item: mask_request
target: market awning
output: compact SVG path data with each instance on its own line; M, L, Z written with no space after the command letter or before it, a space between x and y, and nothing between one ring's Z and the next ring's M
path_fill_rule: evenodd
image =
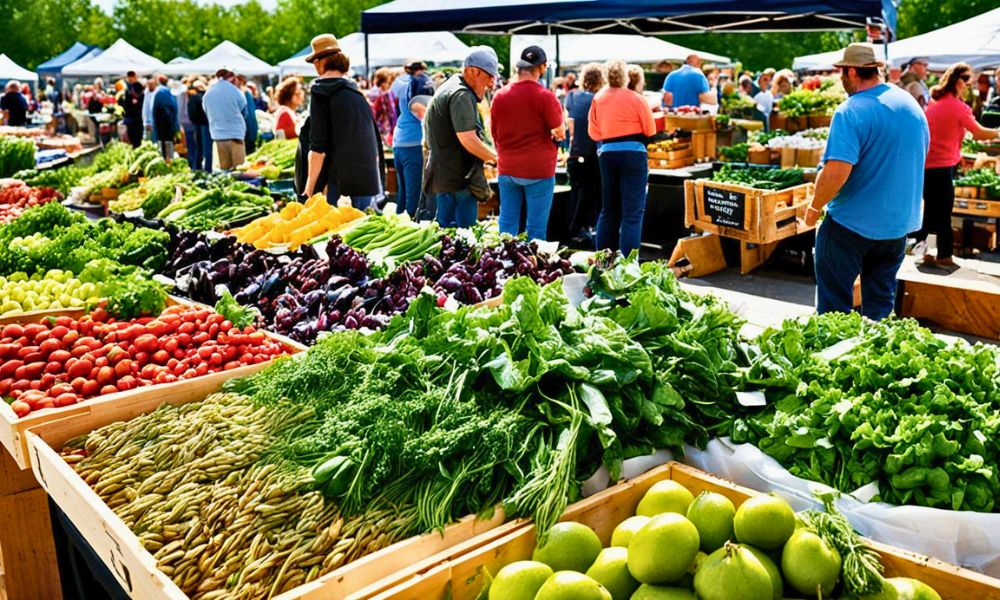
M631 63L654 63L662 60L683 61L691 54L697 54L703 61L729 65L730 58L685 47L652 37L620 34L568 34L559 36L559 61L562 66L604 61L611 57L619 58ZM511 69L518 59L523 49L531 45L542 46L550 60L554 61L556 54L556 36L534 35L513 35L511 39Z
M169 61L167 64L170 65L183 64L191 62L191 59L183 56L177 56Z
M278 75L279 69L258 58L236 44L228 40L222 42L201 56L190 61L182 63L172 63L161 69L165 74L172 75L201 74L213 74L219 69L224 67L244 76L250 77Z
M164 64L158 59L136 48L123 39L119 39L106 50L97 56L76 61L62 69L62 75L70 77L97 76L107 75L114 76L124 76L127 71L131 70L144 74L150 74L163 68Z
M37 74L17 64L5 54L0 54L0 81L6 82L10 80L17 80L23 82L37 82L38 78Z
M468 46L451 33L444 31L385 34L368 35L368 47L370 55L368 63L370 67L389 66L401 66L407 60L413 58L436 64L457 63L462 61L469 50ZM365 65L365 34L359 32L350 34L338 40L341 49L349 57L354 68L359 69ZM277 64L283 74L314 74L313 66L304 60L311 50L308 46L291 57Z
M100 47L84 44L78 41L69 48L58 55L39 65L36 70L42 76L59 75L65 66L80 60L92 58L102 53Z
M698 0L396 0L362 12L362 31L372 33L436 30L504 34L623 33L664 34L737 31L748 32L776 31L835 30L864 28L869 18L880 18L893 30L896 22L896 9L891 0Z

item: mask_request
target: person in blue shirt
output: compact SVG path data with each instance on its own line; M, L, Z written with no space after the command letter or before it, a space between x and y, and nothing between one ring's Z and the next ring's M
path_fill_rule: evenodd
M152 125L154 134L164 159L168 164L172 161L174 149L174 140L179 129L178 105L176 100L168 86L169 80L166 75L156 75L158 86L152 97Z
M243 116L246 123L246 131L244 140L246 154L250 154L254 152L256 148L256 142L258 135L258 124L256 114L257 109L253 94L246 78L241 75L237 75L237 82L238 86L245 96L246 104L243 110Z
M904 257L906 235L920 227L925 158L928 152L930 137L927 119L915 99L900 88L883 83L879 71L881 64L870 44L851 44L835 67L841 68L841 79L849 97L835 112L813 199L805 214L805 225L814 226L825 206L826 216L816 235L814 257L817 286L816 307L819 314L833 311L851 312L853 303L853 287L857 276L861 277L862 314L875 321L892 314L897 286L896 275Z
M223 68L216 72L216 81L208 90L203 98L202 105L208 119L210 135L216 146L219 158L219 167L224 170L230 170L244 162L246 154L244 138L247 132L247 125L243 115L247 105L246 95L238 89L234 83L236 75L231 71Z
M394 81L390 91L398 101L398 116L393 133L393 158L397 181L397 213L407 212L411 217L416 217L417 210L421 195L424 166L423 145L423 128L422 119L412 111L411 100L421 96L433 96L434 88L431 80L425 73L427 66L420 60L410 59L404 67L405 74Z
M717 104L716 94L711 91L708 81L701 69L701 60L696 54L688 56L683 66L669 74L666 78L663 85L663 103L664 107L699 106L703 103L713 105Z

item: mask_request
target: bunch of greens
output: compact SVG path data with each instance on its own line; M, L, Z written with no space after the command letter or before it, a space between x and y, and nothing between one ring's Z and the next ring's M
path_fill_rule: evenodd
M1000 492L998 465L1000 458L1000 414L996 408L1000 392L1000 351L992 347L945 342L911 320L887 320L876 324L854 315L829 314L810 318L805 324L791 321L762 335L745 377L748 387L765 390L770 404L763 412L734 420L731 433L734 441L755 443L795 475L850 492L875 481L878 485L878 498L884 502L987 512L996 510L995 499Z
M750 132L748 136L751 143L757 143L763 145L767 145L773 138L784 137L791 135L790 133L781 129L777 129L769 131L759 130L761 131Z
M727 147L720 147L718 150L719 157L722 161L737 162L746 162L748 156L749 144L745 143L742 143Z
M713 174L712 180L722 182L743 184L757 189L770 190L780 190L803 184L805 180L802 169L735 168L729 165L722 165L720 169Z
M31 139L16 137L0 137L0 178L10 177L20 171L33 168L35 164L35 145Z
M256 308L252 306L241 306L227 289L214 307L217 312L222 315L236 327L241 329L252 325L256 325L260 317L260 311Z
M121 265L105 258L90 261L78 276L81 282L90 282L96 285L101 296L107 299L106 311L118 318L125 319L159 315L166 306L167 295L162 285L152 278L152 274L144 269L138 267Z
M721 112L734 118L751 118L756 105L750 97L737 93L724 95L721 100Z
M955 186L980 187L985 189L988 197L992 199L1000 198L1000 175L992 168L971 169L963 175L955 180Z
M729 406L712 407L717 398L729 399L736 376L734 339L737 320L712 301L692 298L677 287L668 269L654 264L642 268L633 260L592 272L593 288L598 294L578 309L570 305L558 283L543 287L527 278L513 279L504 288L504 304L495 310L463 307L454 312L438 307L434 295L421 295L383 331L370 336L344 332L329 334L296 360L281 360L256 376L230 384L230 388L269 406L287 400L316 412L317 418L274 449L274 458L311 468L316 486L339 501L349 514L386 504L417 507L420 530L436 529L466 514L487 512L501 500L509 516L531 515L544 533L580 494L581 484L605 463L613 481L619 477L623 460L665 447L680 452L685 441L703 442L731 410Z
M94 223L88 222L83 215L53 201L28 210L15 220L0 227L0 273L23 271L30 273L58 268L78 273L93 259L108 258L121 264L140 266L155 272L165 264L170 236L166 232L103 219Z
M41 170L31 169L15 174L15 178L23 180L28 185L34 187L50 187L55 189L65 196L69 194L71 189L77 185L81 178L92 173L92 167L81 167L77 165L69 165L61 168Z
M777 107L784 116L793 118L805 116L831 115L842 100L836 93L822 92L800 89L791 92L780 99Z

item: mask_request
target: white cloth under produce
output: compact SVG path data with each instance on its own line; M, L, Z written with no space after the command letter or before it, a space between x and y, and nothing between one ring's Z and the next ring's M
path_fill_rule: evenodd
M861 534L874 540L953 563L1000 578L1000 514L959 511L913 506L898 506L875 502L863 502L851 496L843 495L837 502L837 507ZM734 444L727 438L712 440L704 452L691 447L686 448L683 462L743 486L763 492L774 492L787 500L798 511L821 506L813 498L812 490L829 488L794 476L772 458L751 444Z

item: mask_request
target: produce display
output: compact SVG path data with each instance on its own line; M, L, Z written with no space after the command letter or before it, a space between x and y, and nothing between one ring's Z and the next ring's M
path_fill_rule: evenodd
M738 93L734 93L721 96L721 101L720 112L733 118L751 119L757 106L752 98Z
M404 213L397 215L392 213L372 216L343 235L346 244L365 253L373 264L390 271L400 264L421 259L425 254L436 255L441 249L439 232L437 224L422 225L411 221L408 215Z
M730 146L726 146L718 148L718 153L720 160L727 162L747 162L748 158L748 153L750 146L748 143L741 143Z
M885 502L984 512L998 511L1000 447L1000 424L995 413L1000 391L1000 354L996 347L945 342L911 320L864 321L859 315L828 314L810 318L806 323L787 321L782 328L765 332L759 341L761 352L748 371L748 384L767 391L768 407L758 413L735 421L732 432L733 441L754 443L798 476L850 492L877 481L879 499Z
M108 258L123 265L134 265L155 271L163 266L167 259L167 247L170 237L166 232L133 226L127 223L116 223L107 218L91 223L81 213L71 210L55 201L26 210L18 219L0 227L0 274L22 271L30 273L55 269L64 269L79 274L92 259Z
M322 240L325 235L339 230L364 216L362 212L350 206L340 207L331 206L322 194L312 196L305 204L294 201L289 203L279 211L253 221L231 232L239 242L250 244L257 248L265 249L275 247L285 248L294 251L304 244Z
M166 164L155 144L147 141L133 149L130 145L119 142L112 143L94 162L94 172L81 178L77 184L82 188L81 195L84 200L99 199L105 189L120 190L138 182L140 177L147 178L163 175L176 170L183 170L187 168L185 161L178 159L170 165Z
M973 169L968 171L955 179L954 185L958 187L975 187L982 188L985 192L985 197L989 199L1000 199L1000 175L993 168L983 168L979 169Z
M287 353L287 348L250 326L240 330L218 313L206 309L177 305L167 308L156 317L116 321L102 308L78 319L67 317L42 318L38 323L5 325L0 334L0 395L11 399L10 406L19 417L47 408L69 406L93 397L155 384L167 383L266 361Z
M757 189L770 190L781 190L805 183L802 169L735 168L728 165L724 165L713 174L712 181L741 184Z
M21 215L26 209L53 201L62 198L57 191L51 188L31 187L20 181L13 181L0 186L0 224L8 223Z
M146 218L153 218L170 203L174 200L178 186L183 191L190 188L193 177L192 172L183 172L174 174L164 175L150 178L134 187L123 190L119 196L108 203L108 208L114 212L127 212L142 209Z
M836 91L831 85L827 89L815 90L800 89L791 92L782 97L777 103L777 107L781 114L787 117L793 117L827 115L832 115L837 107L846 97L842 89Z
M35 168L35 143L29 139L17 137L0 137L0 178L10 177L22 170Z
M584 524L570 520L559 523L538 541L530 560L516 561L501 568L482 595L490 600L690 600L776 600L795 595L814 599L836 597L941 600L936 591L925 583L907 578L883 578L880 556L870 548L828 501L825 511L807 511L796 515L781 497L762 495L745 500L738 508L723 494L706 491L695 497L686 487L670 479L654 483L639 502L636 514L618 524L606 549L595 531Z
M291 178L294 174L294 166L296 153L298 145L298 140L283 140L275 139L265 143L254 152L247 156L244 164L237 167L238 170L256 174L266 179L273 180L284 178Z
M99 288L91 282L84 283L67 271L51 270L44 273L39 272L30 276L23 272L15 272L6 277L0 276L0 315L6 316L30 311L69 308L84 308L88 303L97 305Z
M184 229L205 230L221 229L266 214L274 209L274 201L266 191L248 186L245 191L235 186L224 189L210 189L195 192L181 201L167 205L155 216L167 223Z

